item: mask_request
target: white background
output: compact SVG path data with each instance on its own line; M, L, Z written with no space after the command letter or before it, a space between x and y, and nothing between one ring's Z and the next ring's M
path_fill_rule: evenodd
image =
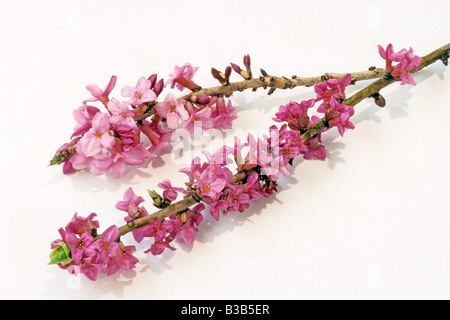
M242 214L229 214L218 222L206 218L193 247L177 243L177 250L157 257L144 255L148 242L138 246L139 263L136 269L92 282L82 276L74 277L54 266L47 266L50 242L59 237L57 229L66 224L75 212L83 216L96 211L102 228L123 224L122 213L113 207L129 186L147 199L145 190L170 177L174 185L182 185L186 177L177 171L186 165L172 163L169 152L159 160L128 171L119 181L108 175L97 177L85 172L64 177L59 166L46 167L58 146L68 141L75 123L71 113L88 95L84 85L95 83L104 87L112 74L117 75L118 81L112 96L119 97L121 86L135 84L139 77L157 73L164 78L178 65L188 62L200 67L195 78L203 87L218 85L209 73L212 66L222 69L230 62L241 64L243 54L251 54L255 75L260 66L273 75L313 76L328 72L362 71L373 65L384 67L375 45L393 43L395 51L412 46L417 54L424 55L448 43L450 27L447 21L450 4L446 1L348 1L2 1L0 5L0 60L1 224L0 298L21 299L384 299L450 299L450 133L448 122L450 114L449 73L440 61L415 76L417 87L394 84L382 91L387 101L387 107L381 110L368 100L358 104L353 121L357 128L341 138L336 131L323 137L330 157L325 161L296 161L293 175L280 180L279 192L275 197L254 201L250 209ZM237 109L236 130L263 130L272 124L271 118L281 103L314 97L313 88L298 88L285 92L278 91L268 98L264 91L237 93L232 99ZM350 94L371 82L362 82L349 89ZM125 237L126 244L133 244L132 237Z

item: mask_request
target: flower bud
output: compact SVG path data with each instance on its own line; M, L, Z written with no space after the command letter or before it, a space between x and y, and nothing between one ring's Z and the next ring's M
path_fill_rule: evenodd
M225 77L227 81L228 81L232 71L232 68L229 66L227 66L225 70Z
M252 74L251 69L251 65L250 67L251 63L250 57L249 55L245 55L243 59L243 62L246 68L247 72L248 73L250 78L251 78Z
M159 96L162 91L163 91L164 87L164 83L163 79L160 79L153 87L153 89L152 89L157 96Z
M153 201L153 205L158 208L161 208L165 206L165 204L162 197L155 191L153 190L147 190L149 194Z
M218 80L221 84L225 86L229 84L229 82L228 80L231 73L231 67L227 67L225 74L221 72L214 68L211 69L211 72L214 78ZM228 70L228 75L227 77L227 73Z
M188 220L188 215L186 211L185 211L181 213L180 218L180 219L182 223L186 223Z
M236 73L240 74L242 70L239 66L233 63L230 63L230 64L232 68Z
M199 95L201 96L197 96L197 103L203 105L208 104L210 101L211 100L209 96L205 95Z
M380 107L385 107L386 103L385 99L381 94L377 93L374 94L370 96L373 98L374 98L375 104Z
M150 90L151 88L152 90L155 85L157 80L157 74L154 74L152 75L147 79L151 82Z
M62 242L55 243L59 246L57 247L51 251L50 256L49 255L50 259L49 265L56 264L60 264L64 266L72 262L72 260L70 257L70 249L68 245L64 242L62 240Z
M448 52L444 54L440 57L440 58L444 65L447 66L448 66L449 53Z

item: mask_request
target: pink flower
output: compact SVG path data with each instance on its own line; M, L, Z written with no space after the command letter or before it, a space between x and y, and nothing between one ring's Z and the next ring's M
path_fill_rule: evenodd
M229 205L227 201L227 200L219 198L217 199L215 199L209 203L210 207L210 215L217 221L219 221L220 217L220 213L223 212L225 215L229 210Z
M195 239L195 235L198 231L198 227L203 220L203 217L201 213L205 208L205 206L203 203L199 203L192 209L188 209L187 213L188 219L178 230L176 237L182 237L183 241L193 246Z
M339 101L345 99L346 96L344 91L347 86L351 84L351 74L347 74L346 76L340 79L330 79L326 81L322 84L314 85L314 89L316 93L316 101L323 100L326 107L330 99L334 98ZM320 106L318 109L319 112L324 112L327 110L323 110L323 106Z
M170 247L170 243L166 241L162 240L158 240L160 241L155 241L149 249L143 252L146 253L150 252L154 255L159 255L163 253L165 249L169 249L174 252L175 248L171 246Z
M119 101L115 98L113 98L108 102L107 107L111 114L110 119L110 123L114 125L123 124L125 124L124 123L129 125L134 124L135 127L134 115L134 113L130 108L128 103Z
M193 67L190 63L186 63L180 67L175 65L174 71L169 74L169 78L166 82L166 88L169 84L173 88L176 86L178 90L182 91L185 87L192 90L200 87L191 80L198 69L198 67Z
M67 225L65 229L60 228L59 231L63 240L55 240L51 245L51 249L57 249L64 244L60 243L63 241L70 251L65 253L71 259L67 264L64 259L63 263L55 262L62 268L75 275L80 273L84 274L87 278L93 281L97 279L100 271L110 275L122 268L126 270L132 269L138 261L132 254L136 249L133 247L121 247L117 241L119 236L119 229L115 226L108 227L99 238L95 240L96 230L99 226L98 222L93 220L97 214L93 213L86 218L80 217L75 214L71 221Z
M326 158L326 151L324 146L320 144L317 138L312 138L304 144L308 146L308 150L307 150L304 155L304 159L308 160L312 158L313 157L323 160Z
M203 150L202 152L206 158L207 159L206 163L209 164L214 164L220 166L224 166L234 162L233 161L233 160L228 157L232 154L232 150L231 148L227 146L223 146L223 147L217 149L215 153L212 156L207 150Z
M355 127L352 122L348 121L354 114L354 107L346 105L341 105L335 98L331 98L329 102L330 107L325 114L326 119L328 123L328 128L337 127L342 137L346 129L354 129Z
M228 209L232 211L237 211L242 212L250 206L249 201L250 201L250 197L247 188L243 185L236 185L238 186L233 186L231 187L231 191L228 195L226 200L227 200Z
M119 235L119 229L113 225L106 229L102 234L96 241L90 246L97 251L97 256L102 260L106 262L108 257L112 257L116 255L119 248L119 244L116 241Z
M273 120L277 122L287 122L289 126L293 130L298 130L305 129L309 122L309 118L307 114L308 109L315 105L315 99L311 99L309 100L305 100L300 103L295 102L291 102L288 104L280 107Z
M128 86L122 87L121 94L124 97L132 98L128 102L132 105L139 106L146 102L155 101L157 97L154 91L151 90L152 82L144 77L140 77L137 82L136 87Z
M265 184L262 185L261 191L261 195L268 197L272 196L275 191L277 191L277 182L267 178Z
M212 164L208 169L202 172L199 178L199 180L193 183L194 186L198 186L203 196L210 197L213 201L218 199L222 193L222 191L226 185L229 180L225 179L222 175L218 175L217 172L218 167ZM224 169L229 171L229 169L225 168Z
M122 146L123 149L133 148L132 147L139 143L139 130L133 120L130 124L123 123L115 126L115 130L116 132L119 136Z
M229 100L227 104L225 106L225 101L223 97L221 97L217 99L215 116L214 114L213 116L214 126L216 128L230 128L232 127L232 123L237 117L234 113L235 108L232 105L231 101Z
M168 93L165 98L164 102L155 105L155 109L159 116L167 119L167 123L169 127L174 130L179 127L180 121L185 121L189 119L189 115L184 106L182 102L178 100L170 93Z
M210 129L214 127L214 122L211 117L212 113L212 111L211 107L207 106L199 110L195 110L190 116L185 127L185 129L192 133L194 130L194 126L198 126L204 129Z
M162 221L159 219L155 219L150 222L150 223L143 227L142 228L142 232L145 237L152 237L157 241L163 240L167 233L171 233L171 232L175 231L175 226L173 221L172 220L168 220L166 219Z
M92 97L88 98L89 99L83 101L83 105L86 105L86 102L92 102L99 101L103 103L106 106L109 100L108 96L114 88L116 83L117 78L116 76L112 76L107 86L102 90L99 86L95 84L91 84L85 87L91 93Z
M92 125L92 121L96 113L100 111L98 108L92 106L86 105L84 105L73 111L73 117L76 121L78 123L74 130L73 134L71 135L71 139L76 136L85 134L90 129Z
M133 269L139 261L133 254L137 249L133 246L125 246L123 251L119 248L116 255L110 259L106 269L101 270L109 276L115 273L120 269L129 270Z
M92 281L96 281L101 270L104 268L105 264L103 261L98 261L98 256L95 255L87 258L84 258L78 266L81 273L85 275L88 279Z
M272 155L269 151L269 147L267 139L259 139L261 138L256 139L253 135L249 134L247 138L248 143L249 151L245 159L246 163L245 169L250 169L258 165L263 166L269 164L272 160Z
M143 207L139 207L139 204L143 202L144 198L136 195L131 187L126 190L124 194L123 201L118 201L115 206L119 210L129 213L124 219L127 223L128 222L136 218L143 217L148 215L147 210ZM144 237L141 229L132 230L132 234L134 238L138 243L141 242Z
M259 174L255 172L247 178L246 186L248 190L249 195L251 199L256 199L261 197L260 188L259 178Z
M65 239L65 241L70 248L71 252L71 257L75 262L79 262L83 257L83 253L84 255L86 250L92 243L94 238L93 237L89 232L84 232L79 239L74 233L67 233Z
M278 141L274 141L270 140L270 145L272 149L273 154L283 158L283 163L287 163L293 158L306 151L307 147L303 144L301 136L299 131L295 130L290 130L286 128L288 126L285 124L278 130ZM277 127L273 126L270 128L273 130Z
M167 179L157 185L160 188L164 190L163 195L166 198L171 201L175 201L177 197L177 192L185 193L184 192L186 191L182 188L176 187L172 187L170 180Z
M269 163L271 164L266 164L261 166L264 170L265 175L269 176L271 179L275 181L279 179L280 174L282 174L286 176L288 176L292 173L286 167L289 163L285 161L285 159L281 157L276 157Z
M82 235L83 233L87 232L91 235L98 227L99 229L99 223L98 221L94 221L94 219L97 215L95 213L91 213L90 215L85 218L85 217L78 216L76 212L70 222L66 225L65 230L65 232L69 233L73 233L78 235ZM63 238L65 241L64 237L63 235Z
M326 151L324 146L320 144L321 140L321 134L320 132L317 136L308 140L304 143L307 148L308 148L305 153L304 155L304 159L308 160L312 158L313 157L323 160L326 158ZM311 119L311 124L313 124L320 120L317 116L312 116Z
M194 157L194 158L191 163L191 166L183 169L180 169L179 172L185 173L191 180L199 179L201 174L205 170L210 166L206 163L202 163L200 157Z
M131 187L126 190L124 194L123 201L118 201L115 206L118 209L125 212L129 212L136 213L138 210L140 202L141 204L144 200L144 198L136 195Z
M100 151L90 156L86 156L87 152L92 152L90 141L89 139L85 139L81 138L76 146L76 152L69 160L73 169L80 170L85 168L90 167L90 172L95 175L102 175L105 171L102 167L102 162L108 158L108 154L100 150Z
M111 169L113 174L116 179L120 178L125 172L125 165L130 165L135 166L143 164L147 158L156 156L141 146L143 145L141 143L135 146L127 146L119 145L113 148L112 153L99 167L101 171L105 172Z
M413 69L417 72L422 59L421 57L413 54L413 50L410 46L409 50L403 49L396 53L394 52L392 44L387 44L386 50L380 45L378 45L379 54L382 58L386 60L386 73L391 75L395 80L401 80L401 85L407 84L416 85L416 83L409 72ZM392 66L392 62L398 62L398 65Z
M82 151L85 157L93 156L101 152L104 147L111 149L116 142L115 137L111 136L109 132L111 124L110 124L108 115L104 113L99 112L95 114L95 115L92 121L92 129L88 132L81 138L80 142L83 140L85 144Z
M150 152L156 152L170 145L167 141L171 138L171 133L164 132L159 125L154 125L145 119L142 124L138 124L138 128L140 128L141 132L149 139L152 145L149 149ZM157 114L153 117L159 117Z

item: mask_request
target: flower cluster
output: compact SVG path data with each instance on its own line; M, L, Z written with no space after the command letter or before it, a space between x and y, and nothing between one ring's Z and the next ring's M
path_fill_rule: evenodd
M409 50L403 49L396 53L394 51L392 44L388 44L385 50L381 45L378 45L379 54L382 58L386 60L386 73L393 77L396 81L397 80L401 81L401 85L407 84L416 85L415 81L412 77L410 71L414 69L417 73L417 69L421 62L422 58L419 56L413 54L413 49L409 47ZM398 62L394 67L392 64L393 62Z
M355 129L354 125L349 121L350 117L354 115L354 110L352 106L342 105L341 103L345 98L345 88L351 84L351 74L347 74L346 76L340 79L331 79L326 81L322 84L319 84L314 87L316 94L316 102L321 101L322 102L318 108L317 111L325 114L325 117L328 123L328 128L337 127L342 137L346 129Z
M354 115L354 110L352 106L344 105L340 103L345 100L345 88L351 84L351 74L347 74L346 76L340 79L331 79L324 81L324 83L315 85L314 90L316 94L316 98L302 101L298 103L294 101L280 107L273 120L277 122L285 122L290 129L297 131L301 134L305 132L314 124L321 119L315 115L309 117L308 111L318 103L320 103L317 109L317 113L323 113L327 124L327 128L337 127L342 137L346 129L354 129L353 123L349 121L350 117ZM306 160L314 157L320 159L326 159L326 152L324 147L321 143L321 132L304 143L304 148L300 152Z
M147 238L153 238L153 242L149 249L144 252L149 252L155 255L160 255L165 249L176 250L171 244L174 239L181 238L187 243L192 245L195 239L195 234L198 230L197 228L203 219L201 211L205 209L204 205L200 203L193 208L181 213L175 214L165 219L154 219L148 224L141 228L132 231L133 237L138 243ZM142 206L138 206L145 200L135 194L132 188L128 188L124 195L123 201L117 202L116 208L129 214L124 220L128 222L138 218L148 216L147 210ZM154 205L159 208L165 207L177 199L179 193L185 193L184 188L172 187L170 180L166 180L157 185L164 190L162 197L154 191L149 192L154 201Z
M67 270L72 274L84 274L89 280L96 280L101 272L110 275L116 273L119 269L129 270L134 268L138 260L133 254L135 250L135 246L124 246L116 241L119 235L119 230L116 226L112 226L106 229L102 235L97 236L98 222L94 220L97 214L93 213L85 218L75 214L65 228L60 228L59 231L61 238L52 242L51 247L53 252L49 255L51 260L49 264L57 264L62 268Z
M97 85L90 85L86 87L92 96L82 102L82 106L73 111L73 116L77 124L74 128L70 142L63 145L59 148L51 164L59 164L64 162L63 170L65 174L88 168L92 174L100 175L110 170L115 177L119 178L124 174L126 165L136 166L141 165L149 158L156 157L156 152L169 145L169 140L173 131L183 125L192 132L195 122L199 122L204 129L219 128L229 128L236 117L232 104L223 97L200 95L193 95L188 98L176 98L170 91L160 103L156 101L164 89L169 86L181 90L186 88L194 91L201 88L192 79L198 68L187 63L180 67L176 66L166 82L155 74L147 78L143 77L139 78L135 86L124 86L121 90L121 96L126 99L109 98L116 84L117 77L113 76L103 90ZM154 108L151 118L139 120L150 108ZM99 102L105 108L104 112L92 104ZM67 148L72 148L72 152L66 157L61 157L61 152L67 154Z

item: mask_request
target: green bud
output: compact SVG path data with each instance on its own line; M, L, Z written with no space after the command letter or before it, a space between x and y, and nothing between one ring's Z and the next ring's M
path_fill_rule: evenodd
M152 199L160 198L160 196L156 191L152 190L148 190L147 189L148 193Z
M68 245L64 242L60 242L56 244L60 245L56 248L51 251L50 256L50 260L49 265L58 264L62 264L60 265L64 266L72 262L72 259L68 256L70 256L70 249Z
M153 201L153 205L158 208L162 208L164 206L164 202L163 199L156 191L152 190L147 190L149 194Z
M48 166L58 165L62 163L67 160L67 157L64 157L60 152L53 157Z

